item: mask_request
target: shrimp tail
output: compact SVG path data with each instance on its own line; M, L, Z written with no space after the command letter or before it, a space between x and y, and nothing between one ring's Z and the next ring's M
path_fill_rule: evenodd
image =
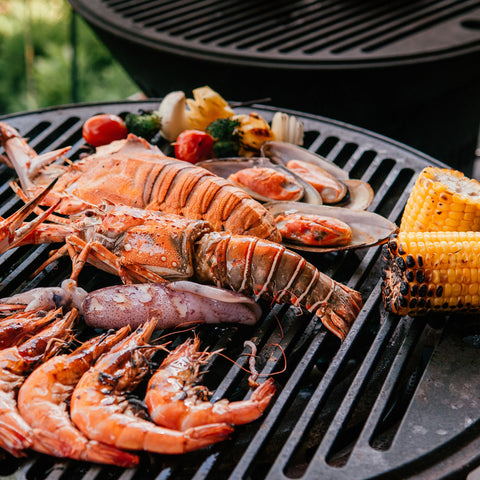
M26 455L24 451L32 445L32 441L29 428L24 429L19 427L18 425L10 425L3 419L0 423L0 429L1 433L0 438L0 447L7 451L12 455L19 458Z
M233 431L233 427L225 423L215 423L217 424L203 425L190 428L180 433L184 438L184 448L178 453L182 453L191 451L206 447L215 443L223 441L228 438Z
M71 444L66 441L60 441L55 434L50 432L39 429L34 429L35 441L33 446L35 450L62 458L69 458L102 464L107 464L116 465L125 468L130 468L138 465L139 461L138 456L109 445L104 444L100 442L91 440L84 443L81 448L76 448Z

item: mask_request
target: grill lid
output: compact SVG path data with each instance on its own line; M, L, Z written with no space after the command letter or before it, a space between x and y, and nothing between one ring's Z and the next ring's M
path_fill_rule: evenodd
M335 254L313 255L306 258L337 280L361 291L365 305L350 333L342 344L317 321L293 308L264 305L265 316L257 326L200 327L196 330L204 344L215 350L222 348L238 365L216 358L209 366L204 382L215 393L213 401L227 396L230 400L243 399L248 391L247 374L239 369L248 362L242 346L244 340L251 339L258 345L260 373L267 374L282 371L285 365L279 344L285 352L287 361L286 370L275 376L277 395L267 412L256 422L236 428L231 440L182 456L143 455L141 465L132 471L58 459L30 452L26 460L0 456L0 470L3 474L50 480L73 478L85 479L101 477L128 479L245 479L336 478L340 479L393 478L437 479L468 471L480 462L480 413L477 407L480 385L479 333L477 324L456 318L445 324L445 320L399 318L386 314L381 305L379 247ZM425 165L438 162L414 150L368 132L316 116L291 112L304 122L307 146L345 168L354 177L370 182L376 194L371 209L397 223L416 175ZM132 102L55 108L1 118L20 130L39 153L72 144L72 159L82 151L81 126L89 116L101 112L118 114L157 107L158 102ZM0 256L0 297L33 287L57 285L71 273L68 259L59 261L31 280L29 273L46 259L51 246L19 247ZM8 186L14 174L10 169L0 166L0 216L8 216L21 205ZM80 276L80 284L89 291L119 281L88 266ZM256 110L269 121L275 110L257 105ZM191 334L182 333L174 340L178 344Z
M479 30L480 26L480 2L473 0L420 0L416 1L394 0L387 3L381 0L354 2L347 0L266 0L259 2L255 0L203 0L199 1L161 0L70 0L71 5L90 23L117 36L154 49L198 59L264 67L323 69L331 67L363 67L385 65L398 65L467 54L480 48Z

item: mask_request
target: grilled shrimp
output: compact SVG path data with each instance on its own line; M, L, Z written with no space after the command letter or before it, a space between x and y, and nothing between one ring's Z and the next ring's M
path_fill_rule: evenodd
M157 322L153 319L136 330L97 361L98 362L82 376L73 393L71 404L71 418L76 425L88 438L124 449L141 450L166 454L178 454L202 448L225 439L233 429L226 424L216 424L192 428L182 432L161 427L138 416L127 398L127 394L138 384L149 368L148 362L159 347L147 344Z
M69 417L68 404L74 389L80 378L94 363L101 355L128 335L130 331L130 327L125 327L114 334L104 334L87 341L70 354L58 355L50 359L35 369L22 385L18 394L18 408L21 415L32 429L32 443L31 448L37 451L59 457L65 457L86 461L130 467L138 464L138 457L111 446L88 439L74 426Z
M32 446L32 432L30 427L25 421L18 411L17 404L17 392L27 376L39 363L55 354L63 345L65 340L71 336L71 330L78 313L75 309L61 319L57 320L34 336L20 345L8 348L0 351L0 446L15 456L22 456L24 449ZM57 310L49 313L53 320L61 312Z
M39 331L52 321L53 319L51 315L47 315L41 311L31 311L29 312L22 312L16 313L0 320L0 349L11 347L17 345Z
M215 229L256 236L279 242L281 238L271 214L259 203L242 190L228 181L209 172L203 168L165 156L158 148L131 134L126 138L98 148L96 153L76 162L73 166L49 165L69 150L63 149L38 156L14 128L0 121L0 140L8 156L0 159L9 166L15 169L27 198L37 196L39 187L59 176L57 184L44 200L43 205L52 205L61 200L58 212L69 215L80 212L105 201L181 215L191 219L201 219L209 221Z
M140 282L158 282L191 278L245 294L302 307L319 316L326 327L343 340L362 307L361 294L335 281L320 271L298 254L275 242L226 232L215 232L207 222L190 220L176 215L168 215L122 206L105 206L79 218L70 225L56 225L42 224L24 239L21 243L38 243L66 241L70 249L76 251L72 278L76 278L81 267L86 261L110 273L119 275L125 283Z
M201 366L212 353L198 352L199 340L197 336L193 341L189 339L169 354L149 381L145 399L149 414L156 424L169 428L183 431L190 428L213 423L223 422L236 425L248 423L259 418L268 405L274 394L275 388L271 378L255 389L249 400L230 402L224 399L211 404L207 399L209 393L206 387L195 385Z

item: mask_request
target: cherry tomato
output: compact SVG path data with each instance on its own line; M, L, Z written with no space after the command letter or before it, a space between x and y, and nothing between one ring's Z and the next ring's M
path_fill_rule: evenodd
M184 130L177 138L175 145L175 155L177 159L183 160L194 164L196 163L213 157L213 149L214 139L208 134L199 130Z
M108 114L100 114L90 117L84 124L82 130L82 136L87 143L95 147L108 144L115 140L118 140L126 138L128 133L126 125L122 118L116 115Z

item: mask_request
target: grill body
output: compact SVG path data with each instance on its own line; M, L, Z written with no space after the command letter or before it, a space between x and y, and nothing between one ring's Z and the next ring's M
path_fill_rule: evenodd
M480 102L480 2L469 0L423 0L417 1L397 0L387 4L380 0L353 2L349 0L293 0L267 1L209 0L183 2L178 0L69 0L72 5L89 23L135 81L148 96L162 96L170 91L180 89L188 92L206 83L228 98L242 101L270 97L273 105L319 114L364 127L404 142L470 174L478 135Z
M219 479L359 479L462 479L480 463L480 413L478 409L480 360L478 353L478 324L465 318L410 319L387 315L380 303L380 247L354 251L305 257L330 276L362 292L364 307L350 333L342 344L316 320L292 307L263 305L264 316L256 326L199 327L196 331L204 345L213 350L222 349L236 364L217 358L210 363L203 382L214 392L213 401L225 397L236 401L248 395L247 374L239 368L248 364L242 342L251 338L258 346L258 366L260 373L268 375L276 372L277 395L264 416L252 424L237 427L230 440L207 449L182 456L143 455L141 464L135 471L56 459L31 452L24 460L0 455L0 478L65 479ZM376 194L371 210L398 222L417 173L428 164L442 165L428 156L383 137L321 117L291 111L305 123L306 147L325 156L350 172L350 176L370 182ZM82 150L81 126L88 117L101 112L118 114L157 107L158 101L64 107L0 118L16 127L39 153L72 144L71 157L76 159ZM32 279L28 275L47 258L51 246L25 247L11 250L0 256L0 297L35 287L57 285L71 273L68 259L59 261ZM0 216L6 217L22 205L7 186L15 172L0 166ZM89 291L119 281L87 266L78 280ZM269 121L275 110L258 105L252 107ZM182 332L172 339L174 345L184 340L191 332Z

